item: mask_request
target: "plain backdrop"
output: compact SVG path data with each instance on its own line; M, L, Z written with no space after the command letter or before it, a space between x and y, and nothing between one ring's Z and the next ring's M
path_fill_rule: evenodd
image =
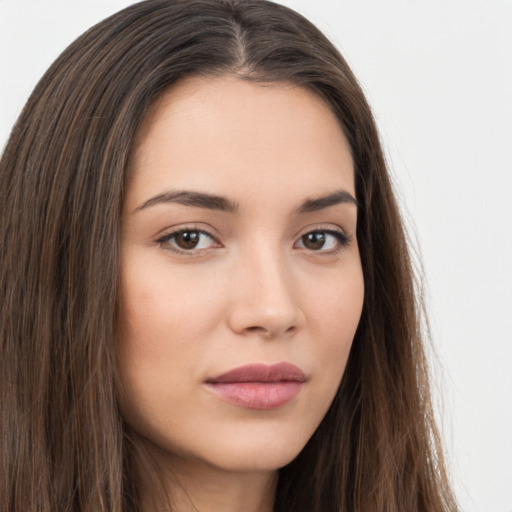
M283 2L315 22L338 46L360 80L374 111L414 245L419 249L425 272L428 306L437 356L436 371L437 402L451 473L463 512L512 512L512 269L512 98L512 0L338 0L288 0ZM120 0L0 0L0 146L4 145L14 121L38 79L61 51L87 27L133 2Z

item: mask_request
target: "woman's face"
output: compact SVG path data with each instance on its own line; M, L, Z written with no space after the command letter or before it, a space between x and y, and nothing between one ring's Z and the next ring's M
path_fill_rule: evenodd
M357 216L353 164L347 142L334 115L322 101L303 89L282 83L261 85L228 78L190 78L171 88L152 107L137 136L132 156L123 215L121 302L118 330L119 365L126 394L122 400L122 414L135 431L175 463L207 465L230 471L270 471L287 464L300 452L323 418L339 386L362 308L364 287L356 234Z

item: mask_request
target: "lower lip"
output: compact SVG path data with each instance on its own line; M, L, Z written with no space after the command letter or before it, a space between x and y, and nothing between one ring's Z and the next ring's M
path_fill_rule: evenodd
M286 381L282 382L245 382L223 383L207 383L207 388L224 400L233 404L251 409L266 410L279 408L292 400L300 392L303 382L295 381Z

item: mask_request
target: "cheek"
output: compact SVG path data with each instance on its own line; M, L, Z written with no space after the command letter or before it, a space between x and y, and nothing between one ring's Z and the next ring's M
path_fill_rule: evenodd
M311 356L317 359L318 364L323 368L323 379L329 382L337 388L341 380L361 314L364 300L364 282L361 268L358 261L344 273L343 279L333 279L322 288L310 286L307 294L310 313L310 323L309 328L317 342L312 348L313 352Z
M204 333L215 329L215 323L219 316L215 310L216 304L211 298L194 290L187 278L180 279L179 272L171 277L164 268L153 265L127 265L123 275L120 310L117 325L117 347L119 368L124 390L122 399L125 416L132 423L142 426L142 418L163 419L167 411L161 405L174 403L187 393L186 385L201 378L198 369L202 369L201 360L205 357L204 342Z
M121 291L122 303L122 313L120 317L120 329L124 334L125 345L132 346L134 341L150 351L169 350L183 352L194 345L204 331L212 328L219 315L219 303L215 295L217 287L207 285L206 280L200 280L204 285L198 291L198 278L193 272L184 270L171 272L168 265L157 260L136 265L128 261L123 279L123 287Z

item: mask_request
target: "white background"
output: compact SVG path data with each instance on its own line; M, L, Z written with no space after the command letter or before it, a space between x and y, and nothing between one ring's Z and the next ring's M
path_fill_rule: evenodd
M360 80L374 110L413 240L420 249L427 278L429 311L438 358L439 406L449 462L459 501L464 512L512 512L512 321L512 157L512 0L357 0L288 0L283 2L308 16L337 44ZM10 129L37 80L65 46L92 24L133 2L123 0L0 0L0 144L2 148Z

